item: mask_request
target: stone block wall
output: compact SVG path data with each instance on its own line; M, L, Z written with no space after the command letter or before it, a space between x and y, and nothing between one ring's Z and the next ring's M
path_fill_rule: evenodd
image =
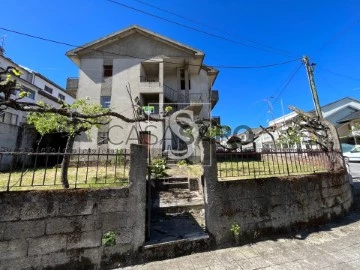
M226 245L234 241L230 228L235 223L240 225L242 235L253 236L286 231L294 228L314 226L346 213L352 205L352 196L351 189L346 171L339 171L335 173L323 173L290 177L276 177L272 178L230 181L218 181L217 174L216 162L212 162L212 166L204 166L205 198L205 206L206 226L209 232L215 239L218 245ZM209 142L204 142L204 162L216 161L215 150Z
M49 267L49 269L103 269L115 267L121 264L144 244L145 238L146 150L143 146L131 145L130 186L125 188L62 190L4 192L0 192L0 249L0 269L43 269ZM108 231L116 232L116 245L109 247L102 246L102 237Z

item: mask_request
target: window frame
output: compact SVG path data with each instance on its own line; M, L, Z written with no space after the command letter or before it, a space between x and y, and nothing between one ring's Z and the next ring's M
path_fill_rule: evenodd
M111 106L111 96L101 96L100 99L100 104L102 108L110 108ZM107 101L103 99L108 98L108 101Z
M44 91L49 92L47 93L53 94L53 88L50 87L46 85L44 87Z
M63 100L61 101L65 101L65 97L66 99L65 95L61 94L63 93L58 93L58 99Z
M103 77L105 78L112 77L113 75L113 65L103 65Z

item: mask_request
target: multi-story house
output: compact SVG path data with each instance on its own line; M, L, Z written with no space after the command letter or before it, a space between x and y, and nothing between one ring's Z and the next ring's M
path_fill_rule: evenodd
M27 97L23 98L22 101L31 102L35 103L41 101L51 106L57 107L60 106L59 100L63 100L70 105L75 99L71 96L62 88L41 74L33 71L16 63L4 55L4 50L0 46L0 70L4 70L9 66L17 68L21 73L20 77L16 80L20 90L15 92L16 96L21 91L26 91L29 93ZM30 129L23 125L26 121L26 112L19 111L12 109L7 109L4 111L0 112L0 148L4 148L13 150L16 148L32 148L37 136L33 129ZM2 166L6 162L2 159Z
M334 125L336 128L341 142L345 142L354 143L354 137L352 131L352 127L348 125L347 117L349 117L360 111L360 101L356 99L350 97L346 97L341 99L325 105L321 107L321 110L324 118ZM277 127L276 131L271 133L276 141L279 137L292 123L297 114L294 112L288 114L270 121L269 124L270 127ZM257 148L273 148L274 144L270 135L265 133L263 133L256 141ZM284 145L285 148L291 147L310 148L310 138L306 137L301 138L301 144L296 146L289 146Z
M180 110L187 109L193 112L195 118L210 119L212 109L218 101L218 91L212 90L213 85L218 74L218 70L205 65L203 61L205 56L203 52L145 29L138 26L132 26L94 41L68 52L67 56L79 67L79 80L72 78L68 80L69 90L77 92L76 97L100 104L129 118L134 118L133 104L140 105L145 112L155 117L163 118L165 122L148 121L144 123L130 124L114 117L108 126L91 130L90 136L80 136L75 143L75 147L86 148L92 148L103 147L107 149L128 148L131 143L143 142L151 145L152 152L158 154L167 149L178 148L180 144L175 135L168 128L168 118L165 112L170 105L173 113Z

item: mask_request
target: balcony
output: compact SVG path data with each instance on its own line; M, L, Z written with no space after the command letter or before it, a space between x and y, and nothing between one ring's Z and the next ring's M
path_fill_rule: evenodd
M211 109L213 109L217 103L219 99L219 95L218 90L212 90L211 92L211 96L210 100L211 104Z

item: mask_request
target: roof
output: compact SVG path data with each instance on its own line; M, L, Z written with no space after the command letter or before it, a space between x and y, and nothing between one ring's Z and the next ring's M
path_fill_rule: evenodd
M136 32L149 36L169 45L176 47L181 50L185 51L192 54L198 55L203 57L205 54L201 51L189 46L168 38L146 29L141 27L137 25L133 25L129 27L103 37L91 42L85 44L67 52L66 55L71 58L72 57L77 56L78 53L84 50L91 49L95 50L102 46L106 45Z
M360 103L360 100L350 97L346 97L342 98L338 100L332 102L325 105L321 106L321 109L325 109L325 108L333 105L347 99ZM308 112L311 113L315 112L315 110L311 110L311 111Z
M297 113L293 112L291 112L287 114L283 116L282 116L270 121L270 123L274 124L275 123L280 122L286 120L284 121L291 119L297 115ZM348 99L349 101L353 101L359 103L360 103L360 100L350 97L345 97L327 104L322 106L321 107L322 110L326 109L328 107L345 100ZM307 112L310 113L315 113L315 110L311 110Z
M340 123L343 123L351 121L351 120L360 119L360 111L357 111L343 118L336 122Z

